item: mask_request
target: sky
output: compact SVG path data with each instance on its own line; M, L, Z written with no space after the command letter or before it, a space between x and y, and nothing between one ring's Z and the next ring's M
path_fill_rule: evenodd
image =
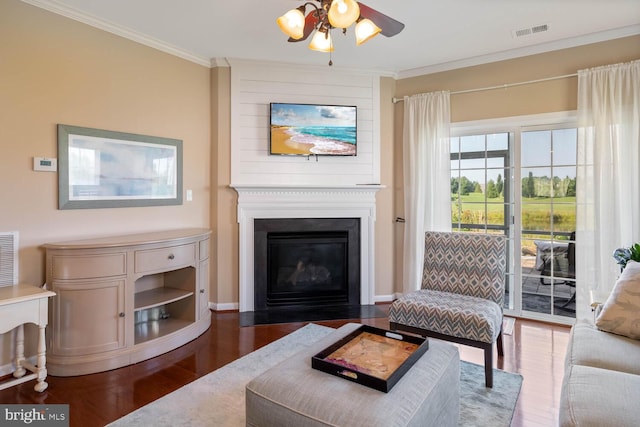
M567 176L575 178L576 151L577 129L557 129L559 130L527 131L522 133L520 161L523 177L527 177L530 171L537 177L554 175L563 178ZM452 173L457 176L457 169L461 167L460 175L484 185L490 179L496 180L498 173L504 178L504 160L500 157L486 159L486 171L485 167L485 159L465 159L451 162ZM476 135L457 138L451 138L451 151L469 152L480 151L508 150L508 133L485 135ZM550 170L553 163L553 172Z
M271 124L283 126L329 126L352 127L356 127L356 107L352 106L334 106L322 105L300 104L283 104L271 103Z

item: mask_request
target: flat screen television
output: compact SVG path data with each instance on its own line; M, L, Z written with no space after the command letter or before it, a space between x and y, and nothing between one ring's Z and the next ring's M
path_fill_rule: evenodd
M338 156L355 156L357 152L357 106L282 103L270 103L270 155L299 155L308 156L315 155Z

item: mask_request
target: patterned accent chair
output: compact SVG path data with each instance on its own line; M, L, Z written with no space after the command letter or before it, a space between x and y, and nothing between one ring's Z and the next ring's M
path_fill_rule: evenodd
M502 333L503 307L505 284L506 252L506 236L460 232L426 232L425 237L424 267L421 289L403 296L392 303L389 313L390 329L402 331L484 349L485 379L486 387L493 387L493 343L497 342L498 355L503 356Z

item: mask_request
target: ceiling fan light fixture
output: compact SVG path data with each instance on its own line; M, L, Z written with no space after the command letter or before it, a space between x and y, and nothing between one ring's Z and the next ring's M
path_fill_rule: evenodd
M334 49L330 33L327 31L326 33L318 30L314 34L310 43L308 47L313 50L321 52L333 52Z
M360 19L356 25L355 28L356 45L359 46L377 35L382 31L374 22L370 20L365 18L366 19Z
M289 36L289 42L299 42L311 38L308 48L317 51L330 53L334 51L331 35L331 30L338 27L343 34L347 34L347 28L354 24L356 45L359 46L379 34L389 37L395 36L405 28L404 24L366 5L355 0L304 0L303 5L289 11L277 19L277 23L282 31ZM307 6L313 9L306 15ZM332 65L331 58L328 65Z
M304 5L298 8L290 10L276 20L280 29L288 36L297 40L303 37L304 33L305 19L304 12L305 10Z
M354 0L332 0L328 13L328 20L332 27L339 28L346 28L353 24L360 17L360 10L358 2Z

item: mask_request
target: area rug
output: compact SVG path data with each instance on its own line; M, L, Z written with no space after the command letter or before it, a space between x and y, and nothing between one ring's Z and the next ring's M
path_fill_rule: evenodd
M113 422L108 426L115 427L146 426L213 426L240 427L245 425L245 386L253 378L290 356L308 347L335 329L313 324L309 324L292 333L225 366ZM484 367L461 360L460 426L509 426L522 383L522 376L494 369L494 388L490 389L484 387Z

